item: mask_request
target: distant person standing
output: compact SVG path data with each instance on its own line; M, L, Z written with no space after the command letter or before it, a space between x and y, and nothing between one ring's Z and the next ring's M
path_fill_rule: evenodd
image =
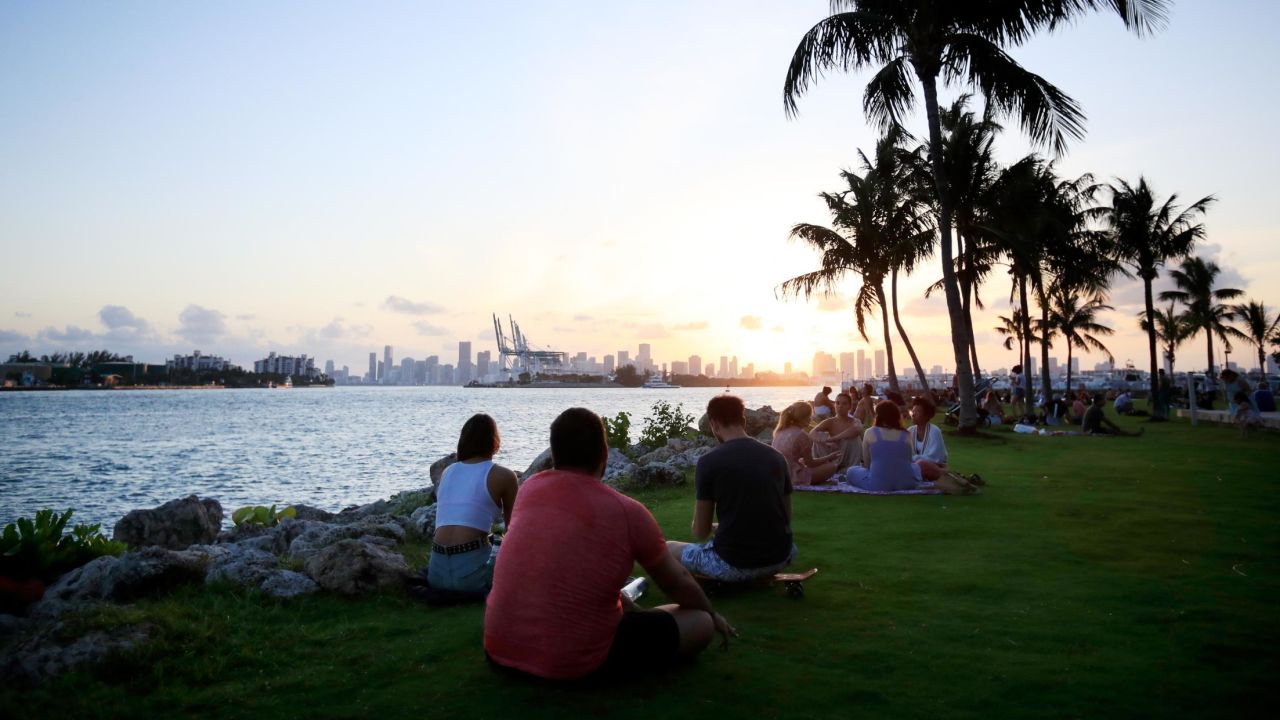
M695 472L695 504L691 532L701 544L667 541L670 554L692 572L727 582L738 582L770 576L790 563L796 555L791 528L791 501L792 483L786 460L778 451L750 437L745 431L745 406L739 397L722 394L712 399L707 405L707 417L713 434L720 444L698 461Z
M1277 406L1276 407L1275 397L1266 380L1259 382L1258 388L1253 394L1253 406L1260 412L1276 412Z
M1027 414L1025 388L1023 384L1022 365L1016 364L1010 371L1009 377L1011 385L1011 402L1010 412L1012 417L1019 419L1024 419Z

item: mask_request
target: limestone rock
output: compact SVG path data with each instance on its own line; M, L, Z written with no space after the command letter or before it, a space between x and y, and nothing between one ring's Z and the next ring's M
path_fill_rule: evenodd
M19 683L34 685L57 677L82 665L101 662L112 655L130 650L147 641L156 630L151 624L129 625L91 632L68 642L60 636L65 632L61 623L54 623L16 646L0 660L0 676L6 684Z
M126 601L167 591L183 584L203 581L209 560L208 554L198 550L175 551L157 547L150 547L121 556L108 570L102 590L104 599L115 601Z
M429 505L431 506L420 507L411 514L409 518L410 530L419 536L425 538L429 538L434 535L437 505Z
M631 485L635 487L651 487L680 485L685 483L685 475L684 471L671 465L662 463L650 463L652 464L639 466L631 476Z
M212 542L217 537L223 518L223 509L216 500L191 495L187 498L170 501L156 508L134 510L130 512L115 525L113 539L127 544L132 548L152 546L178 550L197 544Z
M679 453L671 446L664 446L637 458L636 464L641 465L647 465L653 463L661 463L666 462Z
M108 576L121 559L111 556L101 556L80 567L66 573L47 589L39 607L39 614L46 615L56 614L62 609L61 605L72 604L105 598Z
M387 544L394 545L405 540L405 527L396 519L386 515L365 517L348 524L334 524L314 522L306 523L302 530L292 539L288 547L287 554L296 558L306 560L321 550L333 544L344 540L363 538L383 538Z
M317 592L320 588L312 579L301 573L283 569L275 569L262 582L260 588L263 593L271 597L284 598L290 598Z
M330 522L335 517L334 513L303 504L292 505L296 513L294 520L301 521L309 520L314 521Z
M224 582L244 587L249 586L257 586L277 567L278 559L274 554L242 544L215 546L222 551L219 557L211 558L205 576L205 583L215 583Z
M550 448L549 447L538 455L528 467L520 476L519 480L521 484L530 477L539 472L552 468L552 457Z
M615 487L627 480L637 467L625 454L615 448L610 448L603 481L607 484Z
M410 570L402 555L363 539L350 539L337 542L322 549L310 557L305 564L306 573L321 587L335 593L351 596L401 587Z
M431 481L433 485L438 485L440 479L446 467L458 461L456 453L450 453L450 454L438 460L431 465L429 470Z
M757 409L746 408L744 426L748 435L758 438L762 431L769 430L771 435L772 428L776 426L780 415L779 411L775 411L767 405ZM711 435L710 425L705 412L698 421L698 428L701 433L707 436Z

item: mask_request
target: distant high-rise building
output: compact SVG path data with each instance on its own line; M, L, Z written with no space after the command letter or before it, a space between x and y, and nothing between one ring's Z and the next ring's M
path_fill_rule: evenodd
M610 354L604 355L604 365L603 369L606 374L610 374L614 372L615 368L615 356Z
M703 374L709 378L715 377L715 366L711 363L706 363Z
M718 377L731 377L729 374L728 357L726 356L721 356L719 362Z
M875 373L876 377L880 377L886 375L885 350L876 350L874 354Z
M1080 371L1080 358L1078 356L1071 358L1071 371L1073 375L1079 375Z
M617 367L621 368L622 367L631 364L629 352L625 350L619 350L617 353Z
M856 352L856 374L859 379L869 379L869 374L867 371L867 365L864 350L860 349Z
M732 356L730 360L729 367L729 377L737 378L739 376L738 371L738 360L737 356Z
M872 359L863 357L861 361L861 377L864 381L874 379L872 364Z
M1034 377L1036 374L1036 360L1033 356L1029 361L1027 371Z
M386 377L386 373L388 369L383 361L379 360L377 363L377 372L376 374L378 382L382 382Z
M491 351L481 351L476 354L476 371L477 377L482 378L486 377L490 373Z
M450 364L447 364L438 366L439 384L446 385L451 385L456 383L456 376L454 366Z
M690 374L697 375L701 373L703 369L702 360L700 356L696 355L691 355L688 359L688 365L690 369Z
M372 383L376 383L378 379L378 364L377 357L375 352L369 352L369 366L367 382Z
M839 367L841 373L851 378L857 374L857 369L855 363L856 357L854 353L845 352L840 354L839 359Z
M792 375L792 363L787 361L784 365L784 375Z
M1059 365L1057 357L1050 357L1048 363L1050 374L1053 375L1057 374Z
M416 364L414 359L410 358L404 358L401 362L398 383L405 385L410 385L414 384Z
M384 355L382 369L380 372L380 379L384 378L383 373L389 373L394 366L393 359L393 347L387 344L384 348Z
M646 369L650 367L652 362L651 351L651 345L647 343L641 343L639 346L639 350L637 358L637 364Z
M671 366L671 373L674 375L688 375L688 363L685 361L672 361Z
M753 363L749 363L743 367L742 372L742 377L746 379L755 379L755 368Z
M425 359L423 363L425 366L423 374L425 384L440 384L439 367L439 358L435 354Z
M456 384L465 385L472 379L471 341L459 341L458 346L459 359L456 371L456 376L455 380Z
M333 360L327 360L325 363L325 374L330 377L334 377L335 373L335 364Z
M941 376L944 368L940 365L934 365L931 370L931 374L935 376Z

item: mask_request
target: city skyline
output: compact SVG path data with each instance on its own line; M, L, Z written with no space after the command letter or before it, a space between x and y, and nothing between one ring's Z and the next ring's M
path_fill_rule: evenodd
M646 341L669 362L700 354L704 365L735 354L762 370L809 366L813 354L881 346L874 315L869 343L857 336L852 316L853 278L834 297L782 302L774 293L779 282L817 267L816 255L786 238L794 223L830 221L819 191L834 189L876 139L859 106L868 73L831 77L808 94L798 118L782 113L781 80L797 41L828 9L827 3L708 2L645 5L379 6L267 4L4 4L0 15L0 153L9 171L0 180L0 241L9 260L0 269L0 354L101 349L159 359L200 348L246 363L271 351L330 359L356 369L385 344L453 360L458 340L494 351L490 314L515 315L540 346L601 357ZM1087 136L1057 162L1064 177L1092 171L1100 182L1146 176L1160 198L1217 196L1199 253L1223 265L1219 283L1280 308L1280 252L1267 181L1280 149L1264 141L1280 103L1265 74L1280 58L1267 33L1280 19L1273 3L1241 2L1222 5L1176 3L1166 30L1138 40L1103 13L1014 49L1015 58L1072 94L1088 113ZM923 292L940 274L936 257L900 284L903 320L925 365L952 366L945 302ZM1118 363L1144 363L1146 343L1135 318L1143 295L1137 281L1116 281L1103 321L1118 333L1107 341ZM986 310L974 317L981 362L994 368L1013 362L992 329L1008 310L1005 270L998 267L981 291ZM995 146L1001 162L1018 159L1029 145L1012 122ZM1202 337L1179 348L1178 367L1205 365ZM501 49L462 67L447 61L479 42ZM1241 72L1222 76L1202 60L1213 52L1229 58ZM1089 352L1085 368L1105 358Z

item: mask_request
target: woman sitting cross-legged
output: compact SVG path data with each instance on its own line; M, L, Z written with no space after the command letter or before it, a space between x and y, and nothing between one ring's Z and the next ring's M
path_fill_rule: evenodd
M935 481L941 476L948 462L948 454L940 428L930 422L936 412L936 406L931 397L926 395L913 398L910 413L913 424L908 430L912 446L912 461L921 469L921 475L924 480Z
M457 449L458 461L446 467L436 489L437 505L436 527L428 569L427 583L434 589L477 594L487 593L491 587L497 548L490 545L489 536L493 523L501 516L506 525L510 526L512 509L517 493L517 479L512 471L493 462L493 457L501 446L496 422L487 414L476 414L466 421L461 431Z
M862 465L856 465L847 471L847 483L869 491L896 491L916 488L922 480L920 465L912 462L913 451L911 435L903 428L901 414L897 405L889 400L883 400L876 404L874 426L865 430L863 434Z
M814 441L807 432L813 408L808 402L796 402L782 411L772 439L772 446L786 458L791 474L793 486L806 486L825 483L836 473L841 450L819 456L814 456Z

